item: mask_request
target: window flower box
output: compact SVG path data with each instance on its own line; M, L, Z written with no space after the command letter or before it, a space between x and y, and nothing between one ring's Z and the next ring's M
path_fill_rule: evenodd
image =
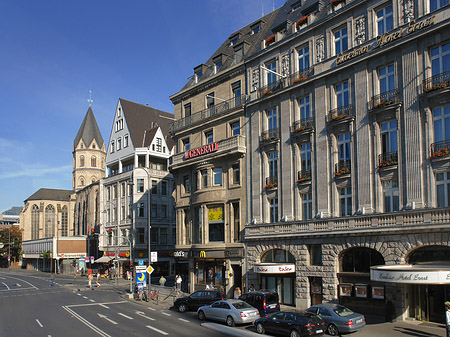
M450 148L441 148L438 150L431 153L430 159L434 159L443 157L450 156Z
M394 165L397 165L398 164L398 160L392 159L388 159L388 160L380 162L379 163L378 168L382 168Z
M301 125L301 126L298 127L294 129L294 132L299 132L305 130L306 126Z
M307 176L302 176L304 177L300 177L297 181L297 183L301 183L303 182L310 181L311 179L311 177Z
M345 175L350 173L350 167L343 167L341 168L337 171L335 172L335 176L340 176Z
M275 34L270 35L268 38L265 39L265 46L267 47L274 42L275 42Z
M443 80L443 81L435 83L433 83L429 85L425 86L424 91L424 92L428 92L440 89L445 88L450 85L449 81Z
M347 117L350 115L347 113L341 113L343 114L339 114L332 116L332 120L334 121L342 119Z
M336 6L341 3L345 3L345 0L331 0L331 1L330 3L334 6Z
M270 141L275 139L275 137L273 136L265 136L264 138L263 136L263 141Z
M296 24L297 28L298 28L303 25L307 24L307 22L308 16L306 16L308 15L304 16L298 20L297 20Z
M277 182L270 182L266 184L265 187L266 190L269 189L277 188Z
M374 109L379 108L380 108L391 105L392 104L396 101L395 100L394 98L389 98L387 99L382 99L379 103L374 105L373 107Z
M307 79L308 77L308 76L304 74L300 76L294 79L293 78L293 83L298 83L303 81Z
M262 97L264 97L264 96L272 94L274 92L271 90L266 90L268 91L264 91L262 94Z

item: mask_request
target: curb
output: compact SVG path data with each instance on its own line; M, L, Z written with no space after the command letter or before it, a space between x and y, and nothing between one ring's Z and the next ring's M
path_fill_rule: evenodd
M200 323L201 326L217 332L223 333L229 336L242 337L248 337L265 336L270 337L267 335L263 334L259 334L255 332L229 327L225 325L214 323Z

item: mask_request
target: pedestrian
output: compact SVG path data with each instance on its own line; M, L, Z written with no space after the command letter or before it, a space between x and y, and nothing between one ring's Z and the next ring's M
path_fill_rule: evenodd
M207 290L214 290L214 286L213 282L210 282L210 284L207 284L206 287Z
M88 276L88 285L91 290L92 288L92 283L93 277L91 273L89 273Z
M236 287L234 293L234 299L239 299L240 295L241 297L241 292L240 287Z
M250 292L254 292L255 291L255 287L254 284L251 284L249 290Z
M127 280L130 280L131 279L131 275L130 271L127 271Z
M182 291L181 290L182 279L180 275L177 275L176 278L176 283L177 293Z
M97 287L100 287L99 278L100 280L101 275L99 271L97 273L96 279L96 283Z
M450 302L448 301L445 302L446 318L446 336L449 337L450 337Z
M166 282L166 278L165 280L164 276L161 276L160 280L159 281L160 285L164 287L164 286Z

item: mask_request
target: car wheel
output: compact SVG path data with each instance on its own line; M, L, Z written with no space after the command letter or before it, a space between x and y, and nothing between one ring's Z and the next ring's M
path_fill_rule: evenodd
M264 334L265 332L265 328L263 324L261 323L257 323L256 327L256 331L260 334Z
M201 309L198 313L198 319L204 321L206 318L205 314Z
M327 333L332 336L336 336L340 333L339 332L337 328L334 324L329 324L327 328Z
M180 304L178 307L178 311L182 313L186 312L187 308L185 304Z
M292 330L290 333L290 337L300 337L300 335L298 331L296 330Z
M234 320L231 316L227 316L226 323L228 326L233 327L235 325L235 321Z

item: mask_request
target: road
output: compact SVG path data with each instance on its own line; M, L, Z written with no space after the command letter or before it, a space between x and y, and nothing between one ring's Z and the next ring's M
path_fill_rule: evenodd
M159 310L133 302L123 300L118 292L111 288L88 290L83 285L79 291L66 288L59 278L55 286L50 286L49 277L28 275L0 270L0 336L4 337L19 336L104 336L211 336L215 337L224 335L201 326L199 321L193 316L189 317L175 311L167 310Z

